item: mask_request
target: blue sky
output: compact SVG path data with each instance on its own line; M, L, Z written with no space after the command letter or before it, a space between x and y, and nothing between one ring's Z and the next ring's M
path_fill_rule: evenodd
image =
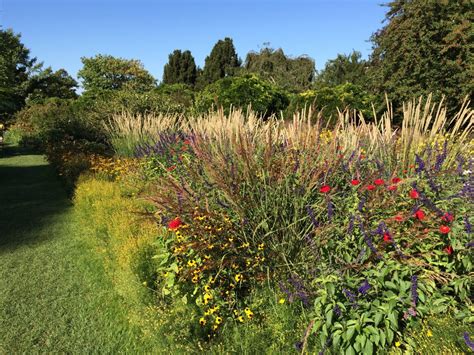
M40 61L54 69L65 68L73 77L81 67L80 57L102 53L127 58L140 59L144 65L157 79L161 79L164 65L173 49L190 49L200 67L216 41L227 36L233 38L239 56L244 59L247 52L260 49L266 41L273 48L282 47L286 54L294 56L305 54L315 59L317 70L323 68L326 61L333 58L339 53L348 53L355 49L367 56L371 50L370 35L381 27L386 8L380 5L387 0L225 0L88 0L0 0L0 25L21 33L23 42Z

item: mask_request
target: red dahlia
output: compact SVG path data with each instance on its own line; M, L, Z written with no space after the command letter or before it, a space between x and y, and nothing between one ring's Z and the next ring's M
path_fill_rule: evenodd
M354 186L356 186L360 184L360 181L356 179L352 179L354 180L351 180L351 184Z
M396 184L402 181L401 180L399 177L395 177L393 178L392 179L392 183Z
M454 220L454 216L450 213L448 213L448 212L444 214L441 219L446 222L452 222Z
M444 251L449 255L451 255L453 252L453 248L452 246L448 246L444 248Z
M393 191L397 190L397 186L393 185L390 185L388 188L388 190Z
M374 181L375 185L383 185L385 183L383 179L377 179Z
M371 191L375 189L376 187L373 185L368 185L367 188L367 190Z
M450 231L451 230L450 227L442 225L441 227L440 225L439 231L443 234L448 234Z
M387 233L386 232L383 236L384 241L386 242L390 242L392 240L391 236Z
M416 189L412 189L410 192L410 197L413 199L417 199L419 198L419 194L417 190Z
M425 217L425 212L420 209L416 211L414 215L415 217L416 218L420 220L420 221L424 219Z
M321 187L320 190L321 193L328 193L331 189L332 188L328 185L325 185Z
M172 230L174 230L178 228L183 224L179 217L174 218L176 219L171 220L168 224L168 228Z

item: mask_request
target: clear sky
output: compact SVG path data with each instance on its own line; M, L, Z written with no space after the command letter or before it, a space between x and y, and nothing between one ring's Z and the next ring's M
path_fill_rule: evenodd
M0 26L11 29L22 34L22 41L40 61L54 69L65 68L73 77L81 67L80 57L102 53L125 58L140 59L144 65L157 79L161 80L163 67L173 49L190 49L198 66L203 66L204 60L217 40L227 37L233 38L239 56L244 59L247 52L260 49L266 41L273 48L282 47L286 54L294 56L305 54L315 59L317 70L323 68L326 61L335 57L339 53L350 53L353 49L361 51L365 58L371 52L371 44L368 40L373 32L382 27L386 7L381 6L386 0L181 0L0 0Z

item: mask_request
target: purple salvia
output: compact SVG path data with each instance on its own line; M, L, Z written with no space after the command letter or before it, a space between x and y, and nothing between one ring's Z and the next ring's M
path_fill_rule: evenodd
M320 355L324 355L331 342L332 341L331 336L329 336L326 341L323 347L319 353L317 354Z
M464 332L463 337L466 344L473 352L474 350L474 342L471 340L469 335L468 332Z
M336 305L333 310L333 312L337 317L341 317L342 315L342 311L338 305Z
M299 341L294 344L295 349L299 352L301 352L303 347L303 341Z
M328 216L328 220L331 221L334 215L334 206L331 200L328 200L327 204Z
M362 212L364 206L366 202L366 198L367 199L365 195L363 196L362 197L360 201L359 200L358 206L357 208L359 212Z
M472 226L467 215L465 216L464 217L464 221L465 229L468 235L470 235L472 232Z
M350 216L348 228L347 230L347 234L351 235L352 234L354 227L354 223L355 217L353 214Z
M471 241L465 244L467 245L464 245L468 248L473 248L474 246L474 240L472 241Z
M365 232L362 221L361 221L359 217L359 228L363 237L365 242L378 259L381 259L381 257L373 244L372 240L369 235Z
M356 259L355 263L358 263L356 264L360 263L363 257L366 253L366 248L364 248L366 247L362 248L357 258Z
M459 154L456 156L457 166L456 171L458 175L462 175L463 171L463 167L466 162L466 159L460 155Z
M435 164L434 169L436 172L440 171L441 168L443 164L446 159L447 155L447 141L445 141L443 145L443 149L442 153L437 156Z
M432 175L431 174L427 174L428 183L432 191L438 193L440 192L440 189L438 185L437 186Z
M425 170L425 163L418 154L415 154L415 163L418 165L415 171L419 174L423 171Z
M306 208L308 215L309 216L314 228L318 228L319 227L319 223L316 218L314 212L314 210L310 207L312 206L307 205Z
M416 307L418 300L418 284L417 275L413 275L411 279L411 293L412 303L413 307Z
M358 289L358 292L363 295L365 296L370 288L372 287L366 279Z
M358 306L356 299L356 296L349 290L345 288L344 287L343 292L344 294L351 304L353 308L357 308Z

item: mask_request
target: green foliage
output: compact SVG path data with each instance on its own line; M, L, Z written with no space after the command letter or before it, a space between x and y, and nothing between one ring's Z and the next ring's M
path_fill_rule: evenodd
M361 53L357 51L353 51L350 55L338 54L336 58L328 61L322 71L317 74L316 83L319 86L336 86L348 83L354 84L363 88L367 88L368 80L367 72L368 66L367 61L361 59Z
M121 58L117 58L109 55L97 55L90 58L82 57L83 68L78 72L78 76L82 81L82 85L85 90L84 95L90 95L94 96L112 90L129 90L139 92L149 91L155 87L155 80L148 71L145 70L142 63L137 60L130 60Z
M290 106L287 109L287 116L302 109L302 108L312 106L317 109L322 110L325 118L330 122L335 120L338 116L338 110L343 111L346 109L360 111L367 119L373 116L371 104L375 101L375 97L364 90L361 86L346 82L346 83L334 86L325 86L315 89L308 90L291 96Z
M371 57L370 75L374 91L380 93L387 93L389 99L399 106L402 101L407 101L412 98L433 93L435 100L439 101L442 95L446 95L448 106L454 111L466 95L471 95L474 90L473 78L474 74L472 43L473 39L473 9L471 1L407 1L397 0L388 3L389 10L386 16L387 25L372 36L373 50Z
M169 56L168 63L164 65L163 80L163 84L181 84L194 85L196 81L197 70L194 58L189 50L183 52L180 50L176 50L171 54Z
M53 97L64 99L73 99L77 97L75 90L79 84L63 69L53 72L51 68L47 68L29 78L27 91L28 93L27 101L39 101Z
M209 56L206 57L205 64L202 75L205 82L210 83L214 82L222 78L235 75L236 71L240 66L240 61L237 55L233 42L231 38L226 37L224 40L219 40L214 46Z
M21 36L15 33L10 29L4 30L0 28L0 120L10 118L12 114L23 106L25 97L26 85L31 70L35 69L36 58L30 58L30 52L21 41Z
M268 47L262 49L259 53L253 52L248 53L245 62L244 67L247 72L256 74L262 78L275 84L287 90L296 92L306 90L310 88L315 77L315 65L314 60L306 56L302 56L294 58L290 58L284 54L282 49L274 50Z
M247 75L242 77L229 77L221 79L205 88L202 92L198 93L196 98L195 107L198 112L205 112L214 107L223 107L225 112L229 112L231 106L247 109L250 104L252 110L260 114L269 115L279 112L287 107L289 100L285 91L278 87L265 81L254 75Z

